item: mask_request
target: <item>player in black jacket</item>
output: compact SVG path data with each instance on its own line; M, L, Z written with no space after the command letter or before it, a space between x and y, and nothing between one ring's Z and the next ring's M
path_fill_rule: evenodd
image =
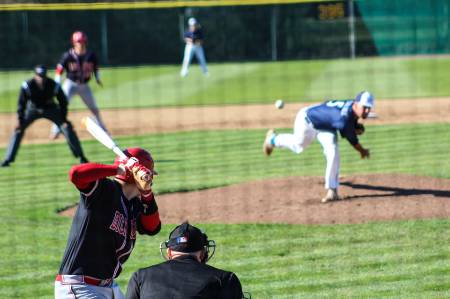
M161 243L160 249L163 256L168 260L160 264L139 270L133 274L129 282L127 292L127 299L168 298L225 298L229 299L238 298L243 298L243 294L240 282L238 278L234 273L218 269L205 264L214 255L215 243L213 240L208 240L207 235L197 228L186 222L178 226L170 233L168 241ZM162 251L167 248L167 258ZM210 255L210 249L214 250Z
M35 66L35 73L34 77L27 81L23 82L20 91L18 102L18 122L6 153L5 159L0 166L5 167L14 161L26 128L39 118L46 118L53 122L63 133L74 156L80 158L80 162L83 163L87 161L84 155L78 138L71 124L67 119L67 100L64 93L58 84L47 76L47 68L42 65ZM54 101L54 97L58 99L58 105Z

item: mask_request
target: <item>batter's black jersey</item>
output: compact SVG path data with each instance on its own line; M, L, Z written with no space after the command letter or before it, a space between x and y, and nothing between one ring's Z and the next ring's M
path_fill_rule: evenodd
M243 298L242 288L239 280L234 273L221 270L199 262L190 256L183 256L163 263L139 270L133 274L129 282L126 299L157 299L178 298L183 299L194 298L198 299L205 298L216 298L237 299Z
M49 78L46 78L41 89L33 77L29 80L22 83L19 95L18 102L18 116L19 120L23 120L27 106L31 104L34 108L43 109L55 106L54 96L58 101L64 120L67 114L67 99L64 93L58 84L53 80Z
M73 221L67 245L59 272L59 274L86 275L101 279L115 278L121 273L123 263L127 260L133 249L135 243L137 230L142 232L138 219L143 207L139 199L135 198L129 200L123 195L121 185L116 181L105 178L96 181L95 186L87 193L80 192L81 197L77 211Z
M88 82L91 78L92 74L98 72L98 61L96 56L94 52L88 50L84 55L77 55L73 48L63 54L57 66L63 68L67 72L66 77L71 80L77 83L84 83Z

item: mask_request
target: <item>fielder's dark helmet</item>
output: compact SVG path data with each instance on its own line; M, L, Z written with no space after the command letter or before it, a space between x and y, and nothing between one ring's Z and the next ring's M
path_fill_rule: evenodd
M87 44L88 39L86 34L84 32L80 31L75 31L72 35L72 44L77 43Z
M155 175L158 174L154 170L154 161L150 153L147 151L141 148L129 148L124 150L125 155L128 157L134 157L138 159L139 163L147 168ZM134 181L133 177L127 177L120 175L116 175L116 179L117 178L124 181L128 183L133 183ZM124 162L119 156L117 156L114 161L114 165L118 165Z

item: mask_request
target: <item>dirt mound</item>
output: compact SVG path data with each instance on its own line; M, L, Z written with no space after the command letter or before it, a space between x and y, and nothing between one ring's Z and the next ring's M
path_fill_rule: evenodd
M255 181L236 185L193 192L177 193L162 195L157 197L160 213L163 223L179 223L186 219L194 223L277 223L310 224L358 223L405 219L438 218L445 218L450 217L450 180L408 175L391 174L344 176L341 181L340 194L344 197L342 201L324 204L319 201L324 194L323 179L318 177L294 177ZM75 207L61 213L69 217L74 214Z

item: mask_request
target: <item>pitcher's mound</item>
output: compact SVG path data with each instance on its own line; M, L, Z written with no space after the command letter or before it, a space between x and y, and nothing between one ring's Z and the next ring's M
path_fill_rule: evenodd
M339 191L344 200L331 203L323 204L320 200L325 193L323 186L323 178L315 177L293 177L256 181L224 187L192 192L166 194L157 197L160 214L163 223L179 223L184 220L188 220L192 223L282 223L305 224L362 223L367 222L406 219L435 218L445 218L450 217L450 180L408 175L390 174L360 175L342 177ZM63 212L66 215L73 215L74 208Z

